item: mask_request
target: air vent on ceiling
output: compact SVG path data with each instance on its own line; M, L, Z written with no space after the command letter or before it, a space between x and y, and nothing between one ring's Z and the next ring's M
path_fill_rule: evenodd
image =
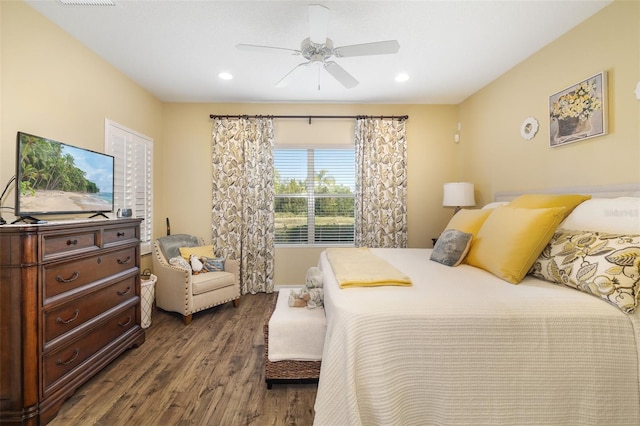
M61 4L69 6L115 6L115 2L112 0L58 0Z

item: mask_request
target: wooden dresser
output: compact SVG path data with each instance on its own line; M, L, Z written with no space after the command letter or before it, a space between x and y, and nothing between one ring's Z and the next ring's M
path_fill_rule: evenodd
M140 219L90 220L55 222L47 224L12 225L0 226L0 423L31 424L45 424L55 417L61 405L81 385L129 348L141 345L146 338L141 325L140 292Z

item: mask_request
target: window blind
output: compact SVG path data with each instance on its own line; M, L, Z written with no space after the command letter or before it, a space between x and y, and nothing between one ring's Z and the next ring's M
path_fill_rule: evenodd
M296 148L285 148L277 147L274 151L275 209L275 243L279 245L320 245L353 244L355 175L355 155L353 147L325 148L314 147Z

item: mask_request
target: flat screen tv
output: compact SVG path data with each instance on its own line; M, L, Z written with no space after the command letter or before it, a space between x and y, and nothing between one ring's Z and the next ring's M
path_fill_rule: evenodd
M113 211L114 203L113 189L114 183L114 158L115 157L18 131L17 138L16 207L16 217L34 219L36 215L49 215L87 213L102 214Z

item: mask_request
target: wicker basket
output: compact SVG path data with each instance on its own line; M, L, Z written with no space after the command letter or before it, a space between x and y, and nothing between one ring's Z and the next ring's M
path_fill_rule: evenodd
M155 298L155 284L157 281L157 276L150 274L147 276L141 275L141 328L147 328L151 326L152 316Z
M265 344L264 349L265 375L265 380L268 389L271 389L273 383L317 383L320 372L321 361L300 361L286 360L270 362L268 358L269 332L269 321L276 307L278 297L278 293L276 293L268 313L267 318L263 327Z

